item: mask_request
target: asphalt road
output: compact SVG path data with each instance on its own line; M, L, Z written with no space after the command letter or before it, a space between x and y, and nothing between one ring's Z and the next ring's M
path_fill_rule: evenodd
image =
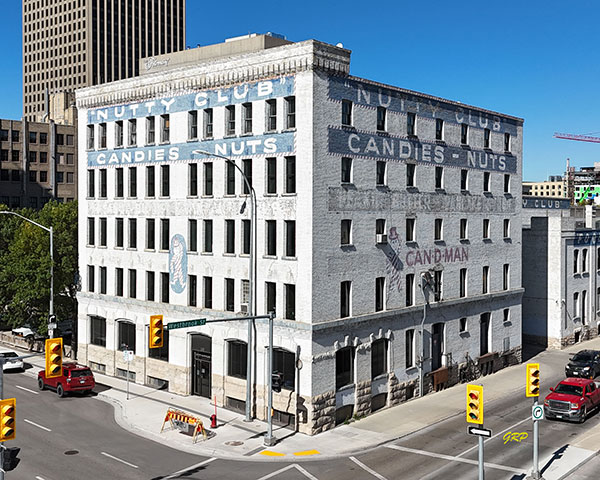
M451 418L386 446L354 456L330 460L299 460L295 464L270 461L244 462L203 457L180 452L125 431L114 422L113 407L93 397L76 396L59 399L54 392L37 390L35 378L27 374L5 374L4 398L17 397L17 438L6 446L21 446L21 462L15 471L7 473L6 479L56 480L85 479L141 479L164 480L176 479L277 480L318 480L477 479L477 438L466 434L466 423L463 415ZM491 428L495 437L485 442L486 479L523 479L523 473L531 467L532 444L531 400L524 398L521 391L514 393L507 391L506 398L486 405L486 428ZM575 436L600 425L600 415L594 414L584 425L545 421L541 423L540 460L554 452ZM503 436L507 432L528 432L528 438L520 442L504 443ZM544 384L550 386L563 377L556 372L545 377ZM591 478L585 472L589 465L579 471L577 479Z

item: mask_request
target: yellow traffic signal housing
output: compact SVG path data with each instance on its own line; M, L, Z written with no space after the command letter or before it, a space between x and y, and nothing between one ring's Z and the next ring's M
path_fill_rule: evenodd
M483 424L484 415L483 410L483 386L468 384L466 392L466 418L469 423Z
M163 347L164 334L163 329L163 315L154 315L150 317L149 347L150 348L159 348Z
M540 387L540 372L539 363L531 363L526 365L526 397L539 397Z
M46 339L45 358L46 365L45 370L45 374L46 378L60 377L62 374L62 361L63 339L61 338Z
M15 439L15 413L16 399L14 398L0 400L0 442Z

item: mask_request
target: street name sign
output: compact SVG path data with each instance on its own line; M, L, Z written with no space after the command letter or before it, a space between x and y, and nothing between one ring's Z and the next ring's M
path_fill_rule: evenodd
M490 438L492 434L492 431L488 429L480 428L482 427L469 426L468 429L468 434L486 437Z
M536 421L545 419L544 418L544 410L542 405L536 405L532 406L532 420Z
M167 329L170 330L193 327L196 326L202 326L206 324L206 318L199 318L201 319L196 319L177 322L173 322L166 324Z

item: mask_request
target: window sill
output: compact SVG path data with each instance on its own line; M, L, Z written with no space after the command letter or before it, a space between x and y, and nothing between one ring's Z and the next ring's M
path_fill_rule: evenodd
M406 373L410 375L411 374L413 374L417 372L417 367L416 365L412 365L408 367L406 367Z
M194 250L195 251L192 251L188 250L187 253L189 255L198 255L198 252Z
M406 246L409 247L413 247L413 248L418 246L416 241L414 240L407 240L405 243Z
M471 150L471 146L467 143L461 143L460 147L465 150Z
M407 134L407 138L409 139L418 140L418 135L414 134Z
M198 138L196 137L194 138L189 138L185 141L188 143L198 142Z
M437 239L439 240L434 240L434 244L441 246L445 246L446 244L446 242L442 239Z
M389 136L390 134L387 130L383 129L377 129L376 132L381 135L382 133L385 136Z
M279 195L276 193L265 193L264 192L263 197L276 197Z
M146 146L154 146L157 144L154 142L149 142L144 145Z
M465 337L470 336L468 330L463 330L465 331L460 331L459 334L461 337Z
M574 274L573 272L573 277L576 278L581 278L581 273L577 272L575 272Z
M202 138L202 142L203 141L213 140L215 138L212 135L210 136L205 136Z
M143 250L145 251L144 252L152 253L156 252L156 249L152 248L153 249L147 248Z
M295 132L297 129L297 127L288 127L290 128L286 128L281 132Z
M282 260L293 261L297 261L297 257L295 256L284 256L283 255Z
M214 198L214 195L204 195L204 194L200 197L204 199L209 199Z
M341 386L336 386L336 392L340 392L352 390L354 389L356 385L355 383L350 383L352 384L348 384Z
M281 194L282 197L296 197L298 193L294 192L289 193L286 192Z
M390 187L388 185L384 184L378 184L377 183L376 188L378 191L382 191L386 192L390 191Z
M96 248L102 249L106 249L108 248L107 245L100 245Z
M198 199L198 195L187 195L187 197L185 198L190 199Z
M342 188L349 189L356 189L356 187L353 182L341 182L340 185Z
M469 190L465 190L461 189L460 193L463 195L471 195Z
M352 125L346 124L341 124L341 127L344 129L355 131L356 129L356 127Z
M115 145L114 149L117 150L123 149L125 147L122 145Z
M124 250L124 247L122 246L115 246L114 249L117 250Z
M490 191L483 191L483 196L488 197L486 198L490 198L494 196L493 195Z
M435 193L440 194L446 194L446 192L445 188L435 188Z
M234 133L229 133L223 136L224 139L236 138L236 134Z
M492 243L492 242L491 238L483 238L483 243L488 243L488 244Z
M508 237L504 237L503 241L506 243L512 243L512 238Z
M201 255L208 256L212 256L215 254L212 252L201 252Z
M168 199L171 197L167 195L168 196L166 196L161 195L157 198L162 199Z
M513 195L512 194L508 192L504 192L504 197L508 199L513 198Z
M418 193L419 191L417 187L415 186L407 186L406 188L407 192L412 193Z
M240 137L249 137L254 135L253 132L245 132L241 134Z
M231 252L224 252L223 255L225 257L235 257L236 255L235 253Z
M263 259L267 259L276 260L278 257L275 255L263 255L262 257Z

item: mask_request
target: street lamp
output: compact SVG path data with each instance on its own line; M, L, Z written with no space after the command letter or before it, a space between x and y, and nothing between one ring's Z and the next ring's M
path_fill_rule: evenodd
M231 158L200 149L192 151L192 154L197 154L224 159L229 164L234 166L241 174L244 180L246 187L250 194L251 198L249 210L251 221L251 236L249 262L249 295L248 316L253 317L256 312L255 306L256 286L256 199L255 192L249 180L244 172ZM252 360L251 348L252 340L252 320L248 320L247 364L246 415L245 421L252 422L251 406L252 402L252 393L251 382L252 370L251 366ZM245 210L243 205L240 214Z
M34 221L15 212L9 211L0 211L0 214L5 214L14 215L39 227L50 233L50 257L51 261L50 270L50 291L49 314L49 319L52 319L54 316L54 308L53 293L54 289L53 260L53 228L51 225L49 228L42 225ZM49 337L53 339L54 328L49 329Z

